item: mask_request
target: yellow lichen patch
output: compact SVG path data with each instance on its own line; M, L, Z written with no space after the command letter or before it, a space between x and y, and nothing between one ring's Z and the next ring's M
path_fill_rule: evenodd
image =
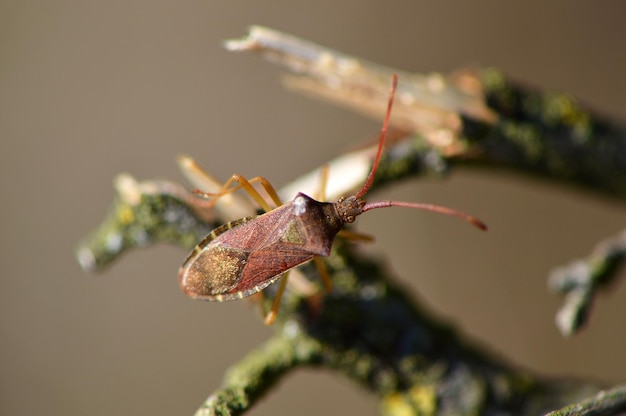
M133 222L135 218L135 215L133 211L130 207L126 206L122 207L118 210L118 215L119 221L123 224L129 224Z
M389 395L384 398L381 404L381 414L387 415L402 416L412 416L416 414L412 406L407 402L402 394L398 393L394 393Z
M431 385L418 385L413 387L409 390L403 393L394 393L386 396L383 400L381 405L383 414L398 416L422 415L431 415L435 414L437 407L437 400L435 387Z
M434 414L436 410L436 392L434 386L430 385L418 385L410 389L407 394L411 401L421 414Z

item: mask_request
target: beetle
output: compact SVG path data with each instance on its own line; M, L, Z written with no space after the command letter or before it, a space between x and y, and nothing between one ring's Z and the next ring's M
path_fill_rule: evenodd
M243 298L259 292L282 277L291 269L320 256L329 256L335 237L345 225L354 222L356 217L369 210L395 206L428 210L459 217L486 231L486 225L473 216L448 208L435 205L400 201L382 201L367 203L363 198L373 183L383 150L398 78L394 73L386 115L380 135L377 152L370 172L362 188L354 195L340 198L335 202L320 202L303 193L298 193L292 201L282 205L276 192L267 179L258 176L248 181L241 175L233 175L218 194L203 194L215 198L243 187L265 210L266 214L238 219L216 228L195 248L181 267L178 276L182 290L191 297L211 301L224 301ZM268 324L274 321L286 280L284 280L279 288L271 310L264 321ZM272 210L251 184L258 181L278 206ZM326 274L321 270L322 278ZM230 186L237 181L237 186Z

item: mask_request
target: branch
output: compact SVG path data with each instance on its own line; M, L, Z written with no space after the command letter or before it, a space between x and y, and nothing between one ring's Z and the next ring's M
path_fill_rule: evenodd
M449 75L435 73L427 75L407 73L352 57L268 28L253 26L246 38L226 42L225 47L230 51L258 53L297 74L286 77L286 85L298 91L331 100L380 119L384 117L389 79L396 72L399 78L397 97L391 124L412 134L417 134L431 146L458 164L512 170L559 183L574 185L592 192L622 200L626 200L626 127L590 111L569 95L547 91L538 91L511 81L495 68L457 71Z
M331 256L324 260L333 279L334 291L326 296L301 297L295 290L288 290L281 305L274 337L231 368L222 386L200 408L197 414L240 414L254 405L282 376L301 366L324 366L345 375L381 398L382 414L541 414L597 393L601 386L567 380L547 380L499 361L481 347L462 339L453 329L419 308L381 263L359 256L351 246L336 240ZM412 137L392 142L380 166L375 186L388 185L413 175L444 175L454 165L506 168L562 183L574 184L617 199L625 197L624 129L586 111L570 97L531 91L508 82L497 70L489 69L477 72L465 71L449 76L400 74L397 105L392 123ZM79 248L76 254L83 268L97 271L113 261L127 249L166 241L189 249L213 228L231 219L232 211L251 213L256 209L250 202L235 195L220 199L214 206L179 185L162 181L137 182L126 174L115 182L119 194L106 221ZM391 69L358 60L268 29L253 28L248 39L227 43L229 49L259 51L304 75L289 80L291 85L383 117ZM363 183L375 150L366 148L330 161L329 196L334 198ZM205 175L189 157L178 161L191 183L205 191L215 192L220 183ZM316 170L278 192L283 198L290 198L295 191L314 191L320 174ZM317 276L311 264L300 269L314 283ZM618 409L624 397L617 395L612 409Z
M358 59L270 29L253 26L246 38L225 42L226 49L238 52L256 52L299 75L286 77L287 87L333 101L378 118L384 115L386 86L393 73L399 73L398 97L391 123L416 137L404 146L398 160L393 161L394 169L403 169L406 175L421 175L427 172L445 173L451 164L510 170L559 184L564 184L618 200L626 200L626 126L616 123L588 110L574 98L566 94L534 90L509 80L499 71L493 68L459 71L449 75L435 74L426 75L406 73ZM552 282L575 279L586 282L568 290L566 303L557 316L557 325L563 334L571 335L586 322L595 290L607 282L615 279L624 261L623 248L614 238L609 248L604 246L592 254L585 267L590 269L588 278L580 275L582 263L576 265L576 276L551 278ZM378 185L389 181L384 167L377 180ZM426 168L423 162L429 157L436 161ZM426 158L423 152L426 147L430 152Z
M549 413L545 416L601 416L623 414L626 412L626 386L622 385L607 391L600 391L593 397L583 401Z
M222 387L211 395L196 412L196 416L221 415L238 415L250 408L285 375L296 366L312 362L319 353L319 344L314 343L296 342L291 338L283 336L275 336L255 351L249 354L227 373Z
M188 249L192 248L216 225L214 213L200 209L194 199L184 187L173 182L155 181L138 182L128 174L120 174L115 180L115 187L118 194L112 205L108 215L100 226L85 239L76 250L76 257L82 268L89 271L100 271L104 269L126 251L133 248L143 247L162 242L172 243Z
M506 409L515 409L516 414L532 414L562 406L596 391L599 387L583 383L555 380L548 381L495 360L480 347L465 342L449 327L417 307L407 295L408 291L393 283L394 279L383 265L358 255L350 245L338 240L325 264L333 277L334 291L327 296L304 298L292 290L285 294L276 325L277 332L271 340L233 367L221 387L199 409L198 414L240 414L254 405L281 377L301 366L323 366L343 374L381 398L381 411L387 415L405 414L407 409L428 414L497 414ZM109 220L79 249L79 254L88 249L91 254L110 261L113 255L103 244L121 233L133 235L123 230L139 230L147 224L167 224L166 229L187 230L187 224L197 223L200 228L210 228L211 222L198 215L194 205L185 205L191 195L178 195L168 183L147 181L139 183L133 181L135 189L144 192L130 199L123 193L114 203L115 209ZM171 233L153 232L148 226L145 233L152 243L167 241L186 246L194 231ZM312 282L318 278L311 264L300 267ZM139 241L143 244L148 240L128 238L129 244ZM269 299L276 288L268 287ZM129 210L133 215L115 215ZM109 225L117 219L118 229ZM105 264L99 258L93 264ZM164 193L153 192L158 189L169 191Z
M580 329L587 323L592 305L597 293L602 289L606 288L620 276L619 272L626 256L626 231L618 235L600 243L587 258L575 261L570 265L556 269L551 273L548 283L550 290L558 293L565 294L565 303L557 314L556 321L558 327L562 334L568 336L573 334Z

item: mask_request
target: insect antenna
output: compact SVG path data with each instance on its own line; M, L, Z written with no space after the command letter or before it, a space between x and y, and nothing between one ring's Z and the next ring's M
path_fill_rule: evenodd
M482 230L487 230L487 225L477 218L463 212L446 207L432 204L419 203L400 201L379 201L365 204L362 208L362 212L375 209L395 206L402 207L427 210L447 215L455 216L466 221ZM381 132L377 151L372 168L363 186L358 193L355 194L355 198L360 199L367 193L374 181L375 177L382 154L390 120L391 112L397 87L398 78L396 74L393 74L391 87L386 114Z
M447 215L455 216L466 221L480 229L486 231L487 229L487 225L477 218L466 213L442 206L431 204L387 200L385 201L378 201L365 204L362 209L363 212L375 209L381 208L394 207L392 206L420 209L439 213Z
M376 173L382 153L388 128L395 94L398 80L397 74L393 74L392 81L392 85L385 118L379 139L379 143L374 163L365 183L359 192L354 196L357 198L363 197L369 189L374 181Z

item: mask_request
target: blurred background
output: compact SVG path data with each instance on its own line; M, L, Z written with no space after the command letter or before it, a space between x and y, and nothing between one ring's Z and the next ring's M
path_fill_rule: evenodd
M222 40L244 36L250 24L266 25L375 62L416 72L449 71L470 65L494 65L527 84L571 92L602 113L626 120L626 31L623 2L521 2L327 1L187 2L155 0L70 1L0 1L0 180L3 192L0 258L4 267L0 296L0 415L190 414L220 383L226 369L270 336L272 329L263 326L256 310L249 302L207 303L189 300L179 289L175 274L188 253L168 245L133 251L97 277L81 271L73 256L75 245L104 218L113 196L112 179L122 170L142 179L159 178L183 181L174 160L181 152L192 156L223 180L233 173L268 176L278 187L378 133L381 123L284 90L278 81L282 70L255 56L230 54L221 48ZM545 290L548 271L587 253L598 240L616 233L624 224L624 207L617 203L508 174L459 169L445 182L411 181L370 199L391 198L437 203L465 210L488 222L491 231L483 234L453 219L408 210L376 211L359 219L359 230L377 236L377 243L367 249L386 260L408 291L444 319L455 324L465 335L517 365L552 376L565 375L612 382L624 380L626 292L618 287L597 303L590 327L572 339L562 339L552 321L561 300ZM250 414L376 414L376 400L345 379L327 371L300 370L291 375ZM421 279L406 279L416 267Z

